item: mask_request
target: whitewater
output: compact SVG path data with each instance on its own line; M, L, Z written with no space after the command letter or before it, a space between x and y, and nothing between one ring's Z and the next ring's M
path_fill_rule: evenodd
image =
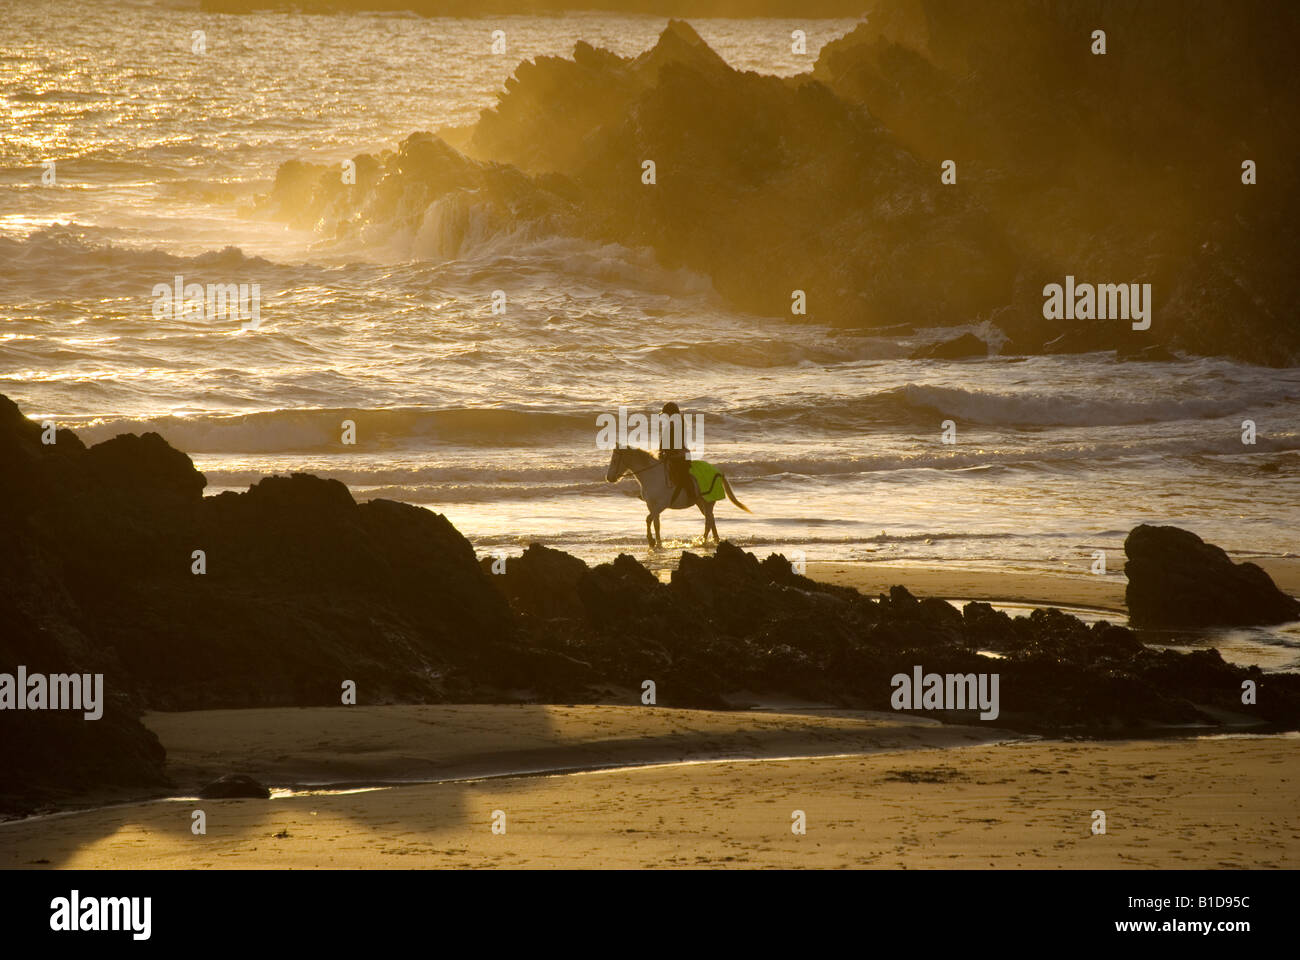
M255 212L284 162L332 163L394 147L411 133L472 124L523 58L568 55L577 39L629 56L652 46L664 20L599 14L447 20L400 15L207 15L170 3L0 2L0 99L8 132L0 145L0 388L33 417L76 429L88 444L125 432L156 431L193 458L213 493L244 488L266 474L302 471L343 480L357 499L396 498L443 512L484 554L540 542L598 561L629 551L652 567L669 568L703 529L698 514L666 515L664 553L647 552L635 483L605 484L597 418L621 407L651 413L669 398L705 420L702 457L723 467L754 515L719 509L721 534L748 549L825 560L913 562L1086 573L1105 550L1109 577L1121 576L1123 536L1139 522L1183 525L1241 557L1294 556L1300 514L1300 373L1203 358L1176 364L1118 363L1111 354L950 362L906 359L916 346L968 330L997 341L989 323L884 338L732 311L702 275L659 267L651 253L487 220L477 210L437 203L399 232L385 225L341 243L324 230L290 229ZM692 20L700 35L733 66L781 76L809 70L821 45L851 30L853 21L758 20ZM153 285L213 273L261 285L261 324L255 332L193 316L153 317ZM793 28L808 31L808 55L790 53ZM510 291L505 314L491 312L492 291ZM339 443L344 420L356 424L356 446ZM495 29L506 31L507 53L490 53ZM1256 424L1257 443L1242 444L1245 420ZM193 53L193 31L204 31L206 53ZM42 185L46 161L55 161L55 185ZM945 420L955 424L955 444L942 441Z

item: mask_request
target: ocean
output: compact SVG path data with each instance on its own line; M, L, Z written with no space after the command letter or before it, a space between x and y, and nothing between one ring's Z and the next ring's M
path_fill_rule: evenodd
M337 164L360 153L390 150L411 133L472 124L524 58L568 55L578 39L629 56L652 46L665 20L612 14L431 20L408 15L207 15L177 3L0 2L0 95L7 131L0 150L0 389L32 416L75 429L87 443L153 429L193 458L214 492L243 489L265 474L304 471L345 481L359 501L382 496L444 512L482 554L541 542L597 562L628 551L652 567L669 568L704 529L697 512L664 516L665 551L648 551L634 482L605 483L609 451L597 448L597 417L625 408L650 413L670 398L704 421L700 456L722 467L753 515L719 504L721 535L756 553L799 551L809 561L885 561L1087 573L1104 550L1110 577L1121 577L1123 536L1138 522L1182 525L1242 558L1295 557L1300 510L1300 369L1266 369L1220 359L1122 364L1106 353L950 362L907 359L917 345L968 330L997 341L988 322L885 338L744 314L728 307L705 276L661 267L649 251L548 233L537 221L502 227L466 208L435 204L398 230L386 224L342 242L325 230L291 229L255 209L286 161ZM784 76L810 70L820 46L852 29L854 21L702 20L692 26L733 67ZM153 286L214 273L261 285L260 325L155 313ZM808 54L791 53L793 29L808 32ZM1300 663L1300 632L1267 640L1286 644ZM341 443L343 421L355 424L356 444ZM495 290L509 292L504 313L491 309ZM492 53L494 30L504 30L506 53ZM1245 420L1255 423L1255 443L1242 443Z

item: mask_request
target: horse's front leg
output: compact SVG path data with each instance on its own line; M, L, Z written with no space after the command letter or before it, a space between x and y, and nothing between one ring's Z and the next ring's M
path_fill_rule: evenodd
M646 532L648 543L652 549L655 545L655 538L652 529L652 525L657 523L657 515L648 512L646 519Z

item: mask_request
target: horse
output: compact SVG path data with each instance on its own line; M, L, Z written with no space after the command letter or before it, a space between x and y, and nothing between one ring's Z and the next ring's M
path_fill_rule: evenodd
M666 509L684 509L696 505L705 517L704 539L706 543L711 530L716 541L720 540L713 513L714 501L703 499L693 477L691 486L695 491L694 497L685 489L675 490L669 481L667 465L652 453L640 449L621 446L614 448L605 480L613 484L630 472L640 487L640 496L647 506L646 531L649 545L653 548L662 546L660 534L660 514ZM736 506L747 513L752 512L738 500L722 472L718 471L726 497Z

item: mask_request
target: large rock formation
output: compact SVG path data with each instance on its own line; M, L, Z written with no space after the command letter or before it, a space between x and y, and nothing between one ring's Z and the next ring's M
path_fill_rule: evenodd
M1279 590L1267 573L1254 563L1233 564L1225 551L1190 532L1173 526L1152 526L1144 524L1133 529L1125 540L1127 586L1126 599L1132 625L1169 628L1273 624L1300 619L1300 602Z
M1090 626L1057 610L1035 610L1030 617L1012 618L982 603L970 603L961 611L933 597L919 600L901 586L874 600L851 589L817 583L797 574L780 554L762 561L724 541L711 558L685 553L669 584L662 583L628 555L587 570L565 594L575 572L570 563L558 578L559 563L513 565L492 580L522 608L546 593L550 616L532 632L532 641L556 651L555 670L544 682L557 692L581 678L637 691L646 679L655 680L659 703L719 707L731 691L744 690L786 694L869 709L890 710L891 678L918 665L937 673L997 672L1001 678L1000 726L1043 732L1113 733L1170 723L1218 723L1224 713L1286 727L1300 727L1300 675L1274 674L1228 665L1213 649L1192 654L1146 648L1129 629L1102 622ZM1243 712L1239 692L1246 677L1269 689L1269 702ZM945 715L945 719L971 721L969 712ZM1000 654L993 660L978 651Z
M520 64L496 103L458 143L474 161L428 134L415 135L391 153L359 157L357 186L342 187L336 171L295 162L284 166L266 205L287 218L434 257L457 256L465 245L508 232L573 234L655 250L662 264L707 273L719 292L746 311L790 318L794 290L804 291L807 320L857 329L995 322L1008 337L1004 353L1114 351L1165 358L1170 348L1280 366L1300 362L1300 327L1288 320L1300 291L1291 253L1300 247L1300 197L1287 186L1300 176L1300 129L1278 122L1300 95L1291 53L1300 41L1300 8L1279 9L1263 0L1191 0L1184 4L1106 0L1064 4L1006 0L994 15L963 0L900 0L879 6L859 28L823 48L812 72L786 79L731 69L685 22L671 21L654 47L630 59L578 42L571 58L543 56ZM1069 276L1088 284L1151 284L1150 328L1134 331L1134 317L1046 319L1043 289ZM1091 33L1105 24L1108 52L1095 56ZM1257 184L1242 183L1244 162L1255 163ZM646 160L655 163L655 184L641 182ZM955 184L939 179L946 161L954 162Z
M1300 295L1300 279L1285 263L1300 244L1300 197L1282 187L1300 174L1300 129L1276 125L1300 94L1300 75L1292 66L1300 31L1300 7L1280 8L1269 0L1192 0L1174 5L1151 0L1096 0L1062 3L1008 0L992 11L963 0L899 0L881 5L852 33L823 47L813 74L842 97L865 106L929 169L954 158L960 187L988 210L1002 237L1020 252L1016 280L996 321L1012 336L1011 349L1037 353L1051 340L1058 350L1135 349L1159 342L1197 353L1224 354L1274 366L1300 362L1300 329L1288 320ZM1125 320L1044 321L1042 287L1070 275L1087 282L1151 282L1155 304L1152 329L1135 333ZM1250 160L1260 174L1256 185L1243 184L1243 162ZM1093 53L1097 29L1105 31L1106 53ZM1264 169L1282 179L1266 185Z
M103 673L107 704L99 721L61 712L0 712L0 766L5 772L0 809L19 809L97 784L161 788L163 749L138 720L139 710L340 703L343 681L356 683L358 702L441 700L472 695L497 678L496 652L513 644L515 629L507 606L478 568L471 545L443 516L387 500L357 505L343 484L305 475L266 478L245 493L203 498L204 479L189 459L155 434L123 435L87 449L72 432L60 431L54 444L41 443L41 431L7 398L0 401L0 643L0 672ZM519 670L528 659L518 654L506 658Z
M76 586L79 558L46 547L51 531L43 530L33 517L70 464L86 460L86 450L73 433L59 430L55 445L41 444L42 428L26 419L8 397L0 396L0 585L0 673L14 674L21 665L31 674L103 673L105 701L101 718L87 721L80 711L2 711L0 719L0 813L28 812L40 801L63 801L93 790L154 790L162 784L163 747L139 721L140 701L124 683L125 673L113 650L98 642L92 619L77 600Z

